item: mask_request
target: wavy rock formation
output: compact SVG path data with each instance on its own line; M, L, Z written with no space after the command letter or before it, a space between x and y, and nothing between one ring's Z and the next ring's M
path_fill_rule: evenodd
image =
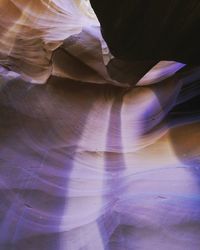
M200 168L199 164L200 146L200 120L199 116L200 68L185 66L185 64L173 61L160 61L126 62L113 58L101 34L99 24L87 1L54 0L50 1L31 1L15 0L2 0L0 4L0 64L0 164L0 250L114 250L169 250L199 250L200 214ZM46 83L40 85L33 83Z
M0 24L1 29L0 34L0 60L1 64L10 69L19 72L25 79L35 83L44 83L50 75L52 70L51 58L53 50L60 46L63 40L72 35L77 34L81 31L83 26L87 23L96 23L96 20L94 19L86 1L76 0L77 1L69 0L40 0L36 1L32 0L28 1L22 0L2 0L0 4Z

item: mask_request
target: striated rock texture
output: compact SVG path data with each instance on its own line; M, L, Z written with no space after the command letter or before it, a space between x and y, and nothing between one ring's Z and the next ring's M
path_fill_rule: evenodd
M200 118L199 114L200 74L200 67L186 66L183 62L154 60L134 61L129 62L112 56L100 32L100 26L87 1L54 0L50 1L41 0L31 1L14 0L1 0L0 5L0 64L0 236L0 250L169 250L199 250L200 242L200 163ZM46 83L40 85L33 83Z
M81 32L83 26L87 23L96 23L87 2L79 0L28 0L1 0L0 5L0 63L10 69L18 72L25 78L35 83L44 83L50 75L52 70L51 58L53 49L54 50L60 45L64 39L70 36Z

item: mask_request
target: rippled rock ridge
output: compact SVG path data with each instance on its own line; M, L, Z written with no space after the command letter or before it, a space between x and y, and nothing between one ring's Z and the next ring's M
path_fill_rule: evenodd
M198 43L199 1L165 1L161 9L161 1L152 0L147 2L134 0L114 1L110 0L92 1L80 0L0 0L0 250L200 250L200 244L200 85L199 48Z

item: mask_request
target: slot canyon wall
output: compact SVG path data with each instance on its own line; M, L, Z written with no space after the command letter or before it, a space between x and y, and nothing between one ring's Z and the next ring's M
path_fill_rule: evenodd
M92 9L89 1L73 0L0 0L0 250L178 250L200 250L200 107L199 103L200 87L200 68L198 64L198 37L193 29L198 23L199 18L197 1L166 1L168 8L161 9L160 1L150 1L145 8L144 1L91 1ZM165 15L161 28L170 34L169 26L172 30L171 39L159 35L156 24ZM185 26L180 36L173 33L181 27L183 21ZM168 20L177 20L178 24L173 26ZM186 10L192 14L183 20ZM134 14L134 2L138 8L138 13ZM137 34L143 30L143 39ZM180 7L180 16L176 9Z

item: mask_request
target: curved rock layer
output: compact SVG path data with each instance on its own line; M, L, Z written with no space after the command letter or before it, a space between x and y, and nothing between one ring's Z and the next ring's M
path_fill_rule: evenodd
M36 36L32 29L26 28L30 33L30 38L21 36L21 31L17 33L24 43L14 42L13 34L17 29L7 29L8 37L1 35L0 43L10 46L14 44L12 57L4 56L15 66L6 68L3 62L0 70L0 201L0 250L7 250L128 250L150 250L154 249L165 250L199 250L200 214L200 190L199 173L200 138L199 93L200 68L186 66L176 62L163 61L152 64L148 61L138 64L132 64L128 67L111 56L101 35L97 20L88 21L76 30L70 21L63 31L65 20L60 17L67 13L69 18L77 21L77 12L85 13L86 3L75 1L38 1L39 5L24 6L25 1L12 1L1 1L0 6L1 13L10 7L10 17L4 18L4 22L19 24L21 19L15 17L17 8L27 17L32 17L32 13L37 13L37 21L34 26L40 31L40 35ZM38 79L34 73L44 63L37 58L44 59L37 48L44 51L44 47L37 41L39 36L52 55L50 75L46 78L46 71L42 67L40 72L45 75L46 84L40 85L32 84ZM32 52L22 45L28 41L35 41L31 46ZM83 14L84 20L92 20L90 14ZM15 61L16 57L17 52L21 62ZM29 23L33 27L34 19ZM73 32L69 31L68 27L72 27ZM3 54L6 50L1 48Z
M53 50L60 46L63 40L72 35L80 33L84 25L91 23L92 24L97 24L95 16L92 12L92 10L87 1L75 0L32 0L28 1L24 0L2 0L0 4L0 63L12 70L19 72L25 79L35 83L42 83L46 81L50 75L52 70L52 66L51 59Z

